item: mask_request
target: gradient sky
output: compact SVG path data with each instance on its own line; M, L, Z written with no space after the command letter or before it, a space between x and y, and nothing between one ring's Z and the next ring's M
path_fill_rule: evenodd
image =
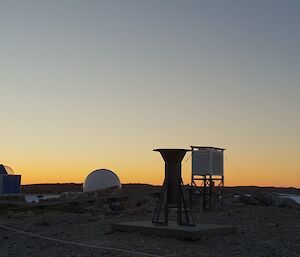
M163 147L182 148L191 145L206 145L226 148L225 154L242 175L225 162L225 185L289 186L300 187L300 43L300 1L253 0L249 1L195 1L157 0L81 1L71 0L27 1L0 0L0 93L1 139L0 162L13 168L16 173L22 174L22 183L81 182L90 171L99 168L113 169L124 182L133 182L161 184L163 177L163 159L151 149ZM190 174L190 160L183 164L184 181L189 184Z

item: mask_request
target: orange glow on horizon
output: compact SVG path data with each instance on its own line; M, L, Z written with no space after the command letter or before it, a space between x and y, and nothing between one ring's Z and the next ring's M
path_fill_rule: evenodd
M54 165L44 170L37 166L35 167L29 167L21 169L15 169L15 174L22 174L22 184L58 183L82 183L88 174L95 169L102 168L107 168L112 170L119 176L122 183L142 183L156 185L162 185L164 177L164 168L162 160L152 166L147 166L133 167L129 166L125 168L111 165L103 166L90 165L88 166L81 166L70 170L66 167L57 167ZM225 180L225 186L241 186L284 187L293 187L300 188L300 176L295 171L295 176L285 176L285 174L276 177L268 176L271 172L268 173L264 170L254 172L250 172L252 168L245 169L239 173L231 167L227 167L226 163L224 176ZM182 176L185 184L190 184L191 176L191 172L190 163L185 164L182 165Z
M159 154L151 151L157 147L149 145L146 147L138 147L134 146L125 150L122 147L116 148L109 146L103 150L95 151L96 147L92 151L88 151L87 148L71 149L68 154L64 154L65 149L61 147L59 153L51 149L45 149L38 154L39 148L29 151L16 152L12 151L2 159L3 164L12 168L16 174L22 174L21 184L49 183L82 183L87 175L95 169L106 168L115 172L119 177L122 183L141 183L159 185L163 184L164 174L164 164L163 160ZM297 152L290 149L276 149L269 153L267 148L256 149L256 147L240 148L235 152L230 148L225 146L224 174L225 182L225 186L260 186L293 187L300 188L300 174L298 170ZM190 184L191 176L191 158L187 161L189 154L187 154L182 162L182 176L185 184ZM282 160L294 160L289 162Z

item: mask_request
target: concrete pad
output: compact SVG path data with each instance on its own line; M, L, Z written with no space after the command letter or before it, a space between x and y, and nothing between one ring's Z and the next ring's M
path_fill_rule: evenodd
M134 232L164 236L177 237L181 238L190 239L198 238L202 236L224 235L236 232L236 227L232 226L228 226L215 224L199 224L199 223L194 226L180 226L175 222L169 222L168 226L155 225L150 221L134 221L132 222L128 222L116 223L112 224L112 229L119 231Z

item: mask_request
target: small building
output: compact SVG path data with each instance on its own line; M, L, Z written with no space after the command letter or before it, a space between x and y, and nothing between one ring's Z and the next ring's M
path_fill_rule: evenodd
M14 174L13 170L9 167L0 164L0 195L3 194L17 194L21 192L21 175L14 175Z

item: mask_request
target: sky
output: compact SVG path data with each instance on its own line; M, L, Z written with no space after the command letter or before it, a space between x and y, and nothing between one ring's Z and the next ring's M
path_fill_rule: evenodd
M161 184L164 176L164 163L159 153L151 151L156 148L187 148L191 145L225 147L225 185L243 185L300 187L300 100L300 1L254 0L200 1L184 0L110 0L104 1L50 0L46 1L32 0L0 0L0 114L1 118L0 149L0 162L13 168L16 174L22 174L22 184L68 182L82 182L91 171L100 168L110 169L117 173L123 183L138 183ZM191 164L188 153L182 164L182 172L185 183L190 183Z

